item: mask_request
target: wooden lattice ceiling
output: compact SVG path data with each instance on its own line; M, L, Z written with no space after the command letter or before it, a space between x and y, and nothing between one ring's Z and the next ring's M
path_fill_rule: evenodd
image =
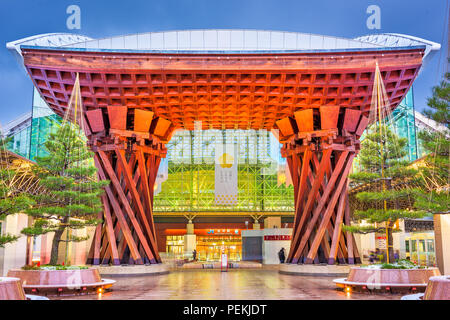
M64 114L77 72L79 73L83 104L87 110L102 108L105 120L107 107L126 106L129 114L136 108L152 111L154 115L171 121L175 128L194 129L194 121L201 120L204 129L272 129L277 120L290 116L296 111L307 108L317 108L324 105L338 105L344 108L356 108L368 114L371 101L375 65L378 61L392 109L396 107L404 97L418 73L424 52L421 48L386 50L302 53L244 54L175 54L69 51L64 49L23 49L24 63L37 88L50 107L59 115Z

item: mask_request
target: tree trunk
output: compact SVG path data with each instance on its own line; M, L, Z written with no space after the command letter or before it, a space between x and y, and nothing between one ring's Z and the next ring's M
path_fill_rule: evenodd
M64 228L59 228L55 233L52 243L50 265L55 265L57 264L59 248L59 244L63 233L64 232Z
M393 243L393 233L391 223L389 223L389 226L387 230L387 244L386 244L388 247L389 263L394 263L395 261Z

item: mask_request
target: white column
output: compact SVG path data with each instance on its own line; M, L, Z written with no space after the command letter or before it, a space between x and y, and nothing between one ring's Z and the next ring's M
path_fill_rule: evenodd
M394 249L399 249L400 259L405 259L406 257L406 256L405 238L406 238L404 219L400 220L399 221L399 227L401 231L401 232L398 233L399 245L398 247L394 247Z
M434 216L434 223L435 241L435 245L437 264L442 275L450 275L450 215L446 214L438 214Z
M22 229L28 226L28 216L24 214L16 214L6 217L3 223L5 223L4 232L8 234L20 236L18 240L12 243L6 244L3 253L3 276L7 275L8 270L18 268L20 268L26 264L27 244L27 237L20 233Z
M194 225L190 220L189 222L186 226L187 233L184 237L184 253L185 257L192 258L192 254L194 249L196 249L196 236L194 233ZM197 258L198 260L198 256L197 254Z

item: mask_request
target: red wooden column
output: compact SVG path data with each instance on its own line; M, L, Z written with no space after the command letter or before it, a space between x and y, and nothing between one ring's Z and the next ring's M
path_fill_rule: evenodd
M127 264L162 263L157 248L155 229L153 219L153 193L156 174L161 158L166 156L165 144L170 138L173 128L172 124L165 119L153 117L153 112L114 106L102 111L86 112L86 117L90 125L91 133L88 137L88 144L94 153L94 162L98 170L99 180L107 180L111 183L105 187L105 195L101 196L104 207L103 218L103 224L97 227L88 262L94 264Z
M368 122L366 117L357 109L342 108L338 106L323 106L318 109L307 109L295 112L293 118L285 118L277 121L276 126L279 130L280 143L283 143L282 155L287 158L289 167L293 178L295 202L295 213L292 240L290 250L287 259L287 263L324 263L333 264L337 262L354 264L360 262L356 247L352 235L342 233L342 225L344 221L348 224L350 220L348 205L347 187L348 181L347 177L352 165L353 160L360 148L359 139Z

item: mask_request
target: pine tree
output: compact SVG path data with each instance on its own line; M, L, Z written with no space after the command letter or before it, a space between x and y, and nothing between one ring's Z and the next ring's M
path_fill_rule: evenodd
M437 86L433 88L433 96L427 100L429 109L424 111L425 115L440 124L442 129L439 131L423 131L419 132L419 137L427 154L423 160L425 165L419 167L419 182L422 192L417 195L416 207L427 211L434 214L449 213L449 192L450 186L449 182L450 160L450 132L449 128L450 122L449 116L450 108L450 73L447 73L444 80Z
M68 231L96 225L101 222L96 217L98 212L102 210L102 206L100 198L107 181L98 181L95 176L96 169L92 164L92 154L87 148L85 141L81 138L83 134L77 126L65 121L56 132L50 134L48 139L45 143L45 148L48 152L47 156L37 158L37 164L35 171L40 179L40 183L48 192L33 197L38 205L26 211L27 214L35 218L32 226L21 230L24 234L34 236L54 232L51 253L50 264L54 266L57 262L60 242L77 242L87 240L87 237L78 237L71 235ZM66 240L62 239L63 233L67 231Z
M364 171L350 175L349 177L353 184L360 184L369 183L369 191L360 192L356 194L356 199L362 204L363 210L354 210L352 225L342 227L346 231L364 234L378 232L387 232L386 240L389 262L394 262L393 234L395 223L399 219L424 217L424 211L413 210L401 204L404 200L409 200L417 190L409 188L409 184L415 176L416 170L408 167L408 161L402 160L406 153L406 139L400 138L386 126L382 125L381 129L384 134L380 134L380 126L374 126L374 130L369 132L361 143L361 150L359 155L360 161ZM393 181L400 182L401 188L390 189Z
M381 129L379 126L373 126L372 130L369 130L361 143L361 151L358 156L361 165L366 172L380 174L381 176L381 168L383 163L384 169L400 164L405 164L405 162L401 160L407 154L405 148L407 144L407 139L398 137L396 134L385 125L381 125ZM380 132L380 128L383 133L381 136Z
M7 167L2 167L0 170L0 221L4 221L7 216L10 215L21 212L33 205L33 201L28 197L14 188L14 185L11 185L12 179L16 174L15 170L11 169ZM0 235L0 247L4 247L8 243L15 242L18 238L18 236L8 234ZM6 146L9 142L7 138L4 140L0 140L0 151L6 151Z

